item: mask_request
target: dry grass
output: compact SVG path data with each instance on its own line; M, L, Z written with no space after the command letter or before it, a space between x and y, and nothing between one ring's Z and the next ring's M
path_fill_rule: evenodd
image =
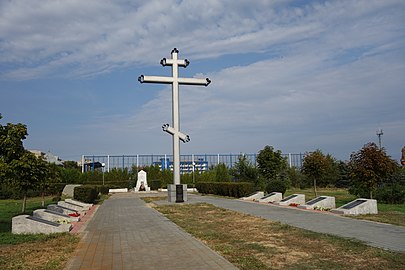
M174 222L221 254L232 263L241 269L369 269L405 269L405 254L390 252L367 246L361 243L333 236L315 233L259 218L219 208L206 204L178 205L155 206L157 210L161 212Z
M63 234L58 234L52 235L45 240L41 241L11 245L0 245L0 269L4 270L13 269L57 269L63 269L67 261L74 250L79 240L80 239L76 236L67 233Z

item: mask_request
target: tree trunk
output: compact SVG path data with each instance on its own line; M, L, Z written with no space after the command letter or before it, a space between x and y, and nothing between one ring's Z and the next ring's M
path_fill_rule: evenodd
M373 199L373 196L371 188L370 191L369 195L370 199Z
M41 202L42 207L45 207L45 201L44 196L44 192L42 192L41 196L42 194L42 204Z
M24 213L26 208L26 203L27 197L25 193L24 194L22 208L22 213Z
M314 178L313 183L315 197L317 197L317 193L316 182L316 178Z

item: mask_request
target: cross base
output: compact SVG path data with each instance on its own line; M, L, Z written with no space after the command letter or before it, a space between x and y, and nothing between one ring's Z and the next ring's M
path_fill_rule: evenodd
M169 185L168 186L168 201L172 203L179 203L186 202L187 200L187 185L185 184L179 184L177 185L171 184Z

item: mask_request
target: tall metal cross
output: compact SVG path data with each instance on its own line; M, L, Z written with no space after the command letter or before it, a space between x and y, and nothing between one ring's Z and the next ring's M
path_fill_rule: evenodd
M179 51L175 47L171 53L171 59L163 58L160 62L162 66L172 66L172 77L158 76L146 76L142 75L137 79L141 83L149 83L172 84L172 127L167 124L162 125L163 130L172 135L173 139L173 169L174 177L173 181L175 185L180 184L180 146L179 139L186 143L190 140L189 136L181 132L180 131L179 102L179 85L201 85L208 86L211 82L208 78L204 79L192 78L183 78L178 76L178 67L187 67L190 62L186 59L182 60L178 59L178 55Z

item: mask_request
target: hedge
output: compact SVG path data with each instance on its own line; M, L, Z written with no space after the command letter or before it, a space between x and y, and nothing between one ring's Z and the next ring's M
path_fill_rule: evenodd
M85 186L79 186L74 188L74 199L82 202L89 203L94 203L98 196L98 192L95 186L83 185Z
M196 183L196 187L199 193L206 194L212 194L240 198L238 197L243 197L254 192L255 190L254 184L249 182L202 182L200 183Z

